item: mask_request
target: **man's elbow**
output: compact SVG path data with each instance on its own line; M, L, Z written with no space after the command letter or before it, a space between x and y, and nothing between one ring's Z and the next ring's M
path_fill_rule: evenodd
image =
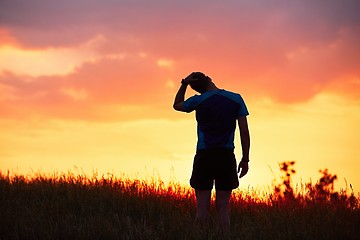
M240 135L243 140L248 141L250 140L250 135L249 128L246 126L241 126L239 130L240 130Z
M185 108L184 108L183 104L179 103L177 104L173 104L173 109L177 111L186 112Z
M173 107L173 109L177 111L181 111L182 106L179 104L175 104L174 102Z
M240 129L240 134L245 137L250 137L250 133L248 127L243 127L241 128Z
M247 125L243 126L240 126L239 130L241 130L239 131L246 134L249 133L249 129Z
M176 103L173 104L173 109L178 111L178 104Z

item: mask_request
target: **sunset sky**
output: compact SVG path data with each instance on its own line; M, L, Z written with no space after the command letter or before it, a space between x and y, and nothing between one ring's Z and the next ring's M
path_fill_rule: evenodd
M321 175L319 169L329 169L330 173L337 174L339 187L345 187L345 180L360 192L360 36L360 2L356 0L231 0L227 1L203 0L152 0L65 0L57 1L35 0L1 0L0 8L0 170L28 174L40 171L46 173L61 172L110 173L138 178L160 176L164 181L174 179L188 185L196 142L196 123L193 114L175 112L171 107L182 78L194 71L201 71L210 76L218 87L237 92L243 96L250 113L248 119L251 137L250 173L240 181L240 188L257 187L269 187L275 177L279 177L278 163L291 160L296 161L294 181L298 183L318 180ZM238 132L236 154L242 157ZM190 90L186 96L196 94Z

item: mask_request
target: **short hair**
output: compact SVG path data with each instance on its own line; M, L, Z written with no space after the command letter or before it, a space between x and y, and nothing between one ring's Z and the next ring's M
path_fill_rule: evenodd
M197 80L195 81L190 82L190 84L191 88L200 93L201 93L205 92L207 87L210 83L211 82L211 78L205 75L204 73L200 72L193 72L190 76L195 79Z

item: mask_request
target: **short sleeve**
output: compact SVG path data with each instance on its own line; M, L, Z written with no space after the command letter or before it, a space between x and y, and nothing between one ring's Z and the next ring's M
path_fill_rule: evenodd
M242 97L240 96L242 95L238 95L239 111L238 115L239 117L244 116L250 115L249 114L249 113L245 103Z
M189 98L185 101L183 102L183 106L186 112L191 112L195 110L196 106L200 103L201 99L199 95L195 95Z
M238 117L245 116L249 115L249 113L247 109L246 105L241 95L237 93L234 93L229 91L223 90L225 91L221 91L220 94L230 99L235 102L239 105Z

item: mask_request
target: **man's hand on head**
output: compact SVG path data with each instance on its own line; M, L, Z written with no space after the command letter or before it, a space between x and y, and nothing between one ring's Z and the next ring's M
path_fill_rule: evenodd
M187 77L182 80L182 83L186 84L190 84L190 83L198 80L198 78L194 77L194 73L191 73L191 74L187 76Z

